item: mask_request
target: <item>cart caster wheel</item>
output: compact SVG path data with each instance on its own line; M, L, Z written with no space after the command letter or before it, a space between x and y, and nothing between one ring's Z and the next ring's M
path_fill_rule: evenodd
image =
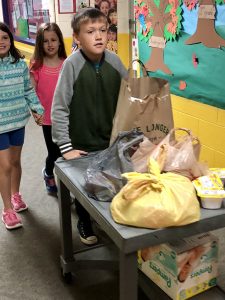
M72 274L71 272L65 273L64 274L62 268L61 270L61 274L63 279L65 283L70 284L71 284L73 279Z

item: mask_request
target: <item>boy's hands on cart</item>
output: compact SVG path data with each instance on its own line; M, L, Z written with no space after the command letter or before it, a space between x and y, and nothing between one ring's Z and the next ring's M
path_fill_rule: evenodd
M72 150L64 154L63 153L63 158L67 160L72 159L73 159L83 156L85 156L89 153L81 150L77 150L75 149L73 150Z

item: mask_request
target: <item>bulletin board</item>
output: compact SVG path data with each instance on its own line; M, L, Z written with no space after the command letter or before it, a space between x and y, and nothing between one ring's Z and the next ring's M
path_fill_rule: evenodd
M149 72L149 76L164 78L170 82L171 92L176 95L197 101L220 108L225 109L225 86L224 82L225 74L225 0L186 0L182 1L176 0L150 0L146 1L136 0L134 4L139 52L139 56Z
M50 22L49 7L49 1L45 0L8 0L7 2L8 12L9 16L10 28L15 35L17 39L21 40L26 41L34 42L39 25L42 23Z
M59 14L69 14L74 13L78 11L82 8L89 7L90 5L90 1L88 0L58 0L58 10Z
M72 0L58 0L58 10L59 14L70 14L75 12L76 10L76 1Z

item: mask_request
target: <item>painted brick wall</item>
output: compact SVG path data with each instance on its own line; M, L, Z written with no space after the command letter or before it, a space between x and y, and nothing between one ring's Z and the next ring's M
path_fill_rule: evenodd
M191 129L194 135L198 136L202 145L200 161L207 161L210 167L225 167L225 110L220 109L177 96L172 95L172 101L174 117L175 125L177 127L185 127Z

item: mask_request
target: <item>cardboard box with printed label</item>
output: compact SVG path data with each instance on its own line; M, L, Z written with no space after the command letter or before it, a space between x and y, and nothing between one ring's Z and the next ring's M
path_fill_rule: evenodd
M156 284L169 296L174 300L182 300L187 299L208 289L216 285L216 280L218 273L218 239L213 235L209 233L205 233L180 240L175 243L161 244L161 245L144 249L138 252L138 258L139 268Z

